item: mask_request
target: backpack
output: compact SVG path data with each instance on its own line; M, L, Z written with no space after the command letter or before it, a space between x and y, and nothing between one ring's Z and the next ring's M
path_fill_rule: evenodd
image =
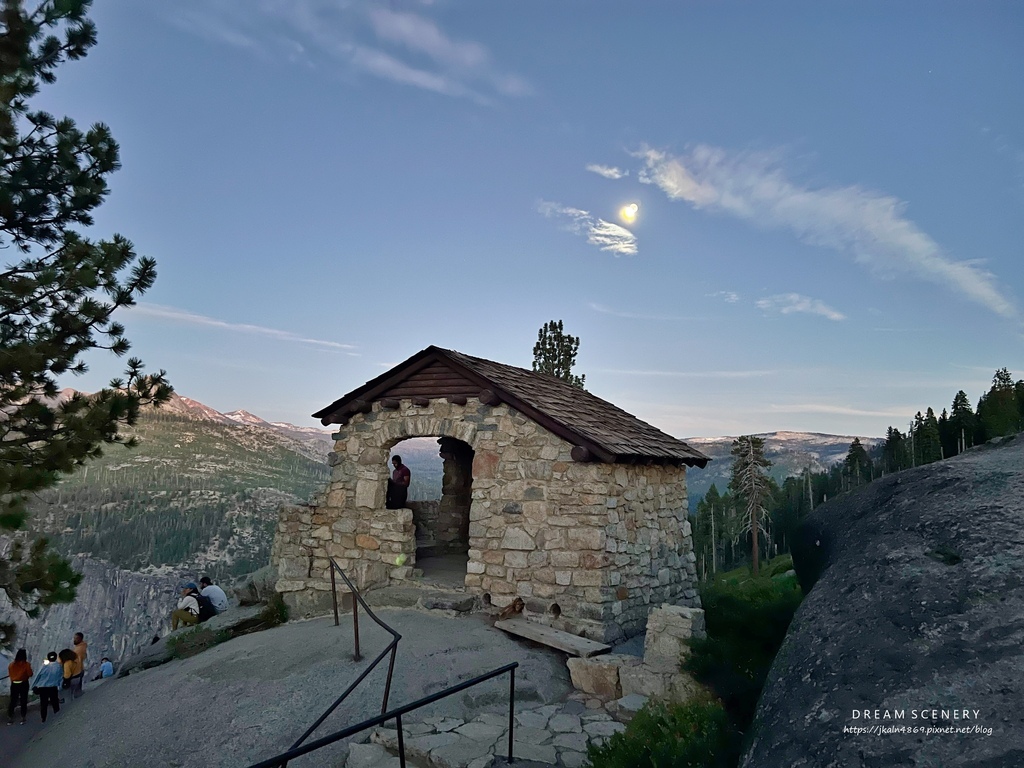
M195 593L194 596L199 605L198 622L201 623L217 615L217 612L210 598L199 593Z

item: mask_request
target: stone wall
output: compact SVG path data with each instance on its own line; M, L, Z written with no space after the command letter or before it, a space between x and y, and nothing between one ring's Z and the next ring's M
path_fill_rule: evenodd
M577 463L569 457L573 446L506 405L487 406L472 398L464 406L437 399L422 407L403 399L398 409L384 410L378 401L370 413L355 415L336 435L331 480L318 505L296 513L283 510L272 562L280 567L279 589L290 603L312 612L318 604L317 593L330 588L325 553L331 553L346 571L359 573L360 588L408 578L416 561L412 510L384 510L389 448L409 437L434 436L459 439L473 450L466 587L502 607L520 595L527 604L526 617L599 640L610 641L642 631L651 605L673 603L698 606L687 509L684 467Z

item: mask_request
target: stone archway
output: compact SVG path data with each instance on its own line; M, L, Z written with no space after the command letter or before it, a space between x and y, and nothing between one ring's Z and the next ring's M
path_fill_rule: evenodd
M442 475L440 491L438 497L412 498L404 505L413 512L412 518L415 531L415 563L418 570L422 571L424 580L447 587L464 587L468 561L470 513L472 502L472 466L475 453L470 445L454 437L439 437L436 442L439 455L442 461ZM389 452L391 456L404 452L402 441L392 446Z
M474 422L426 415L406 415L385 411L377 414L379 426L364 434L358 460L360 466L355 487L355 504L357 508L369 507L378 511L375 516L381 520L396 519L386 524L387 528L402 528L382 532L392 540L381 548L396 551L395 558L382 552L381 560L389 568L393 565L400 569L424 569L426 577L449 586L464 586L467 571L472 494L473 463L478 429ZM442 493L435 510L412 502L403 510L382 510L390 470L389 457L393 448L409 438L437 437L443 464ZM420 546L425 528L429 527L432 541L430 547ZM356 542L361 548L375 543L365 538Z

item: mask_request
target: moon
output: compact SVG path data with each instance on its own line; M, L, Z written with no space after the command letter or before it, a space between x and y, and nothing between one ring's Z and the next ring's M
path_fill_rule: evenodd
M636 220L639 210L639 205L636 203L631 203L621 208L619 213L622 220L628 223L632 223Z

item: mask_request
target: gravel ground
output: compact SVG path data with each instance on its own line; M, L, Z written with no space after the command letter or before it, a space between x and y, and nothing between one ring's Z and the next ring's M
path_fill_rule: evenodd
M337 629L330 618L299 622L232 640L196 656L109 682L84 696L37 735L11 763L18 768L40 768L64 764L92 768L147 766L202 768L246 766L286 749L323 711L385 646L389 636L362 614L361 619L363 662L353 663L351 621L347 615ZM519 661L516 683L517 701L557 702L571 690L564 655L539 646L528 646L495 629L481 615L454 618L413 610L378 611L378 615L401 634L390 704L397 706L512 661ZM484 711L501 711L501 701L507 702L507 676L483 684L418 711L419 717L442 715L466 719ZM379 713L387 667L386 659L347 701L319 728L313 739ZM340 743L289 763L291 768L341 765L349 747Z

